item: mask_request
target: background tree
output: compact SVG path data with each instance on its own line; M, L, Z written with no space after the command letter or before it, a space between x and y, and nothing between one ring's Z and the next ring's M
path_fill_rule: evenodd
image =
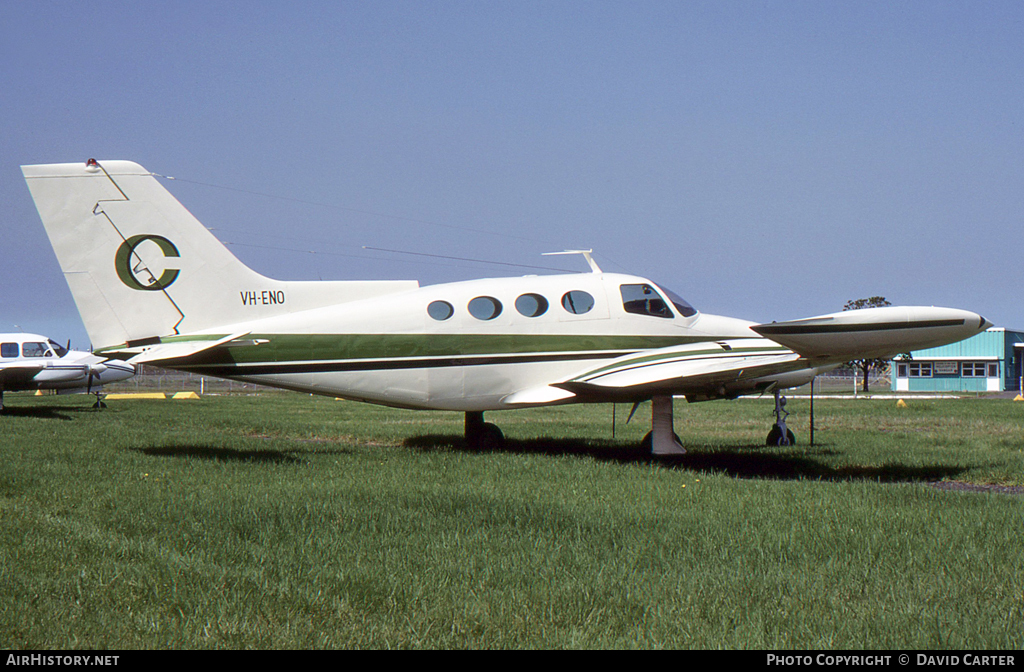
M849 361L847 365L861 372L863 376L862 389L865 393L869 393L869 376L872 370L881 370L886 368L889 364L889 359L874 358L872 359L864 359ZM882 296L873 296L868 298L847 301L843 308L844 311L888 306L893 304Z

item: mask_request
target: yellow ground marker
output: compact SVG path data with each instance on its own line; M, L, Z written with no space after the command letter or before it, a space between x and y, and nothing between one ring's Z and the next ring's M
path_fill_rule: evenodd
M178 392L173 394L172 399L182 399L191 400L191 399L198 400L202 398L196 393L189 391L191 392Z
M899 408L907 408L907 404L906 403L903 399L899 399L897 402L896 406Z

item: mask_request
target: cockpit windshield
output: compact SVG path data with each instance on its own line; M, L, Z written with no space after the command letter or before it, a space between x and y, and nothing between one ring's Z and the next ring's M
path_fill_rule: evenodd
M691 317L699 312L685 300L675 293L667 289L662 285L658 285L658 287L661 291L672 303L681 316L686 317Z
M48 343L57 357L64 357L68 352L68 350L51 339L48 339Z

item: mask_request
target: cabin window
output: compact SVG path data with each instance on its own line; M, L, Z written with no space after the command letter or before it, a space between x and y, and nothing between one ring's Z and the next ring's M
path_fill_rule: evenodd
M439 321L445 321L452 317L454 313L454 309L451 304L445 301L438 300L430 303L427 308L428 315L433 319Z
M547 300L542 296L534 293L528 293L520 296L516 299L515 304L516 310L524 316L533 318L542 315L548 310L549 304Z
M666 318L672 318L673 314L665 301L661 296L650 284L626 284L620 286L624 310L628 313Z
M574 314L584 314L590 311L594 305L594 300L593 296L586 292L581 290L573 290L563 295L561 302L564 309L568 312Z
M18 343L2 343L0 346L0 357L7 358L15 358L19 356L19 347Z
M68 350L64 347L57 343L51 339L48 339L48 343L53 352L58 357L63 357L68 354ZM70 346L70 340L69 343Z
M22 351L23 357L45 357L48 353L48 349L45 343L37 342L25 342L22 346Z
M486 321L494 319L499 316L502 311L502 305L497 299L487 296L481 296L471 300L468 305L468 309L471 315L477 319Z

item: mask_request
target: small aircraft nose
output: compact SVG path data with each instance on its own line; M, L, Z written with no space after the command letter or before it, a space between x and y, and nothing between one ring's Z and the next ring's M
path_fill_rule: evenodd
M93 380L100 382L104 384L121 381L130 378L136 374L136 370L134 365L123 362L108 360L106 362L95 364L91 367L91 376Z
M114 373L110 378L111 381L120 381L130 378L136 374L136 369L134 365L122 362L118 362L115 366L108 363L108 370Z

